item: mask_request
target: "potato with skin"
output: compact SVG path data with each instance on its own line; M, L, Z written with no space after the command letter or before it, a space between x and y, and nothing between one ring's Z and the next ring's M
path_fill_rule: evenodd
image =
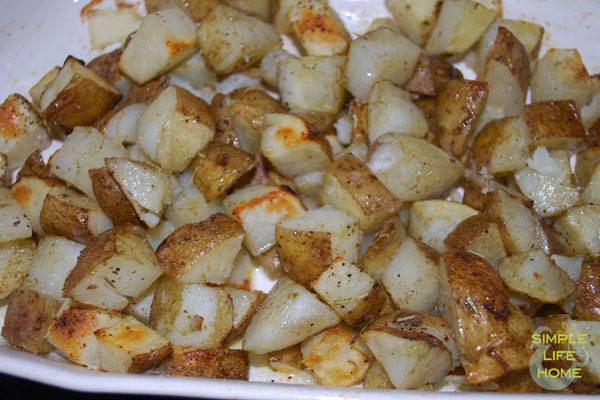
M578 319L600 321L600 298L598 295L600 288L600 263L584 262L581 268L581 273L579 278L576 283L577 287L578 297L575 303L575 307L574 311L575 315Z
M173 353L167 364L167 374L173 376L183 376L200 378L221 379L248 381L249 377L249 357L248 352L243 350L219 348L211 349L199 349L187 346L173 346Z
M0 187L0 226L2 227L0 230L0 242L6 242L21 239L31 238L32 234L32 225L24 210L8 188Z
M442 0L386 0L385 4L387 8L391 13L400 28L412 42L416 44L420 47L424 47L435 26L442 4Z
M93 71L109 83L119 90L125 95L131 86L131 82L120 73L118 65L123 51L122 47L108 53L102 54L85 64L85 66Z
M441 289L439 306L443 316L449 323L456 341L462 365L465 369L467 382L473 384L483 383L500 377L514 371L526 368L533 353L531 338L534 328L531 320L511 304L506 293L501 279L484 259L471 253L459 253L445 253L440 263L440 277Z
M31 264L36 245L35 241L31 238L26 238L0 243L0 300L8 297L13 290L21 285L26 276Z
M229 334L226 338L224 342L226 344L232 343L242 336L250 322L266 296L266 294L257 290L246 290L239 288L223 286L223 290L228 293L232 301L233 309L233 326Z
M0 106L0 152L4 153L7 158L7 168L10 172L20 167L34 149L42 150L46 148L50 145L50 140L46 126L38 113L30 103L22 96L18 94L10 94Z
M92 184L92 188L99 206L109 218L113 221L115 225L119 225L131 223L137 225L144 226L144 224L137 215L135 208L128 199L116 180L115 180L106 167L102 167L88 170Z
M152 160L156 162L168 173L181 172L187 167L195 156L215 137L215 122L210 111L210 107L205 101L179 86L170 86L159 95L139 118L137 142L140 147Z
M562 214L556 218L552 226L552 230L556 233L558 240L562 247L563 253L568 256L576 256L581 255L588 259L595 260L600 259L600 238L598 234L600 227L600 204L589 204L570 208Z
M31 176L21 178L11 186L11 191L16 201L20 204L31 223L32 228L35 233L39 235L44 234L39 217L47 194L52 193L62 193L68 188L57 180L52 178L42 178Z
M39 149L35 149L29 156L19 171L17 175L17 181L24 177L31 176L37 177L44 178L50 177L50 169L48 165L44 162L43 158Z
M524 115L526 121L529 129L531 147L543 146L549 149L574 149L588 140L587 134L579 116L575 103L571 100L563 100L561 101L544 101L526 105Z
M298 373L304 369L303 358L301 350L301 343L279 350L275 351L269 353L269 367L276 372L289 373Z
M9 182L8 175L8 163L6 154L0 152L0 186L7 186Z
M162 273L152 248L147 241L144 229L138 226L129 224L117 226L95 237L81 253L74 268L70 272L64 283L63 290L63 296L72 298L80 302L102 308L120 310L126 307L130 298L135 298L144 292Z
M132 36L121 57L119 63L119 70L138 84L143 84L165 73L189 57L197 50L198 40L196 36L194 22L181 8L171 8L147 14L143 19L140 26Z
M234 219L218 212L202 222L184 225L176 230L167 237L156 250L156 255L162 269L169 277L177 282L186 283L224 283L232 270L234 260L241 248L244 235L244 231L242 225Z
M526 208L532 208L533 201L521 194L519 191L511 189L493 180L488 176L479 175L470 170L465 170L464 190L463 203L481 212L485 212L489 204L492 202L497 190L503 191L508 196L522 203Z
M600 204L600 168L599 163L594 169L582 193L581 198L582 203L587 204L591 203L594 204Z
M201 21L197 31L198 43L208 65L220 76L247 69L259 61L265 55L280 44L280 39L273 27L259 19L223 4L219 4L213 8L209 14Z
M382 389L393 389L395 388L390 379L387 373L381 363L375 359L371 361L371 362L367 371L366 370L365 379L363 383L365 388Z
M384 223L381 229L375 236L363 255L359 265L362 270L370 274L377 281L381 280L385 271L389 264L395 257L398 250L407 237L407 232L399 217L395 216Z
M40 109L40 100L44 92L48 87L53 82L57 75L60 70L60 66L55 66L44 74L40 80L34 85L33 85L29 91L30 98L32 99L32 103L36 108Z
M208 15L212 9L219 3L219 0L146 0L144 2L148 13L152 13L163 10L175 7L178 7L182 9L192 18L194 22L198 22Z
M2 330L2 335L10 345L38 354L45 354L50 352L53 347L45 338L46 332L54 316L59 308L59 303L53 298L30 289L15 289L8 298L8 304Z
M405 89L411 93L426 96L434 96L438 95L441 88L448 80L452 80L463 79L462 72L447 61L443 59L422 53L411 78L405 85Z
M357 262L358 258L361 235L356 219L338 210L327 206L311 210L298 217L289 218L278 223L275 228L277 253L285 271L297 282L308 288L337 256L341 256L353 263Z
M588 147L588 148L577 153L576 158L575 172L577 180L580 185L586 185L595 169L600 162L600 146L596 145Z

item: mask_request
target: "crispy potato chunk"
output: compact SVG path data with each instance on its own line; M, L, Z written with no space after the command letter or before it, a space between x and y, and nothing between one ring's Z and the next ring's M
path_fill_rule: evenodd
M185 346L174 346L172 355L167 365L167 374L175 376L182 376L202 378L238 380L247 381L249 377L249 359L247 351L241 350L217 348L213 349L201 349Z
M137 214L135 208L131 203L117 182L110 173L106 167L91 169L88 171L92 184L92 188L99 206L102 210L116 225L120 225L129 223L137 225L144 226Z
M45 354L51 351L53 347L45 338L47 330L55 314L59 308L59 303L53 298L29 289L15 289L8 298L8 304L2 330L2 335L10 345L38 354Z
M533 353L531 338L534 329L531 320L510 303L501 279L484 259L471 253L447 253L442 256L440 267L441 291L440 296L440 309L446 320L450 323L460 355L462 365L465 369L467 382L473 384L483 383L500 377L514 371L526 368Z
M600 297L598 294L600 290L600 263L584 262L581 268L581 273L579 278L576 283L577 285L578 297L575 303L575 316L580 319L600 321Z
M377 281L381 280L384 273L389 264L395 257L399 248L407 237L406 230L399 217L395 216L384 223L381 229L375 236L362 257L360 264L360 268L371 275Z
M48 165L44 162L43 158L39 149L35 149L29 156L19 171L17 175L17 181L24 177L31 176L37 177L44 178L50 177L50 169Z
M543 146L549 149L574 149L583 143L588 139L575 104L572 100L563 100L561 101L544 101L526 105L524 114L529 130L531 147Z
M386 0L386 6L401 29L411 41L420 47L424 47L436 24L443 0Z

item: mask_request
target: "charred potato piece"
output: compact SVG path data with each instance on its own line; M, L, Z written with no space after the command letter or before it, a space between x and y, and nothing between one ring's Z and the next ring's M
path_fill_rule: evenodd
M600 289L600 263L584 262L582 266L580 276L576 283L578 293L578 297L575 303L575 316L580 319L600 321L600 298L597 293Z
M115 180L106 167L91 169L88 171L92 184L92 188L99 206L109 218L113 221L115 225L119 225L131 223L137 225L144 226L143 222L139 218L134 207L126 196L116 180Z
M31 265L32 260L35 250L36 245L34 239L28 238L0 243L0 300L8 297L13 290L21 285L25 278Z
M524 116L528 126L531 141L530 145L535 147L539 146L543 146L549 149L574 149L589 139L588 138L575 104L572 100L564 100L562 101L544 101L526 105Z
M436 24L439 13L443 3L443 0L416 0L387 0L385 3L388 10L389 10L402 31L406 34L409 39L420 47L424 47Z
M183 376L201 378L238 380L247 381L249 378L249 359L248 352L243 350L218 348L212 349L201 349L185 346L174 346L172 355L167 364L167 374L174 376Z
M386 269L390 263L395 257L399 248L407 237L406 229L399 218L395 216L384 223L381 229L375 236L363 256L360 263L360 268L371 275L375 280L380 281Z

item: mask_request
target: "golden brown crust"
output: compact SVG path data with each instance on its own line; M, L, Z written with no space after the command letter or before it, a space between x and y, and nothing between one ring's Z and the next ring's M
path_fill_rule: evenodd
M110 173L106 167L94 169L88 170L92 184L92 188L99 206L113 221L116 225L120 225L129 223L142 226L145 226L138 216L133 206L126 196L121 187Z
M600 321L600 263L584 262L582 266L580 277L576 283L578 291L578 297L575 303L575 316L580 319Z
M247 381L249 376L249 357L247 351L218 348L214 349L196 349L189 347L182 347L176 346L170 360L167 365L167 372L169 375L218 379L241 380Z
M526 50L522 43L518 40L512 32L504 27L500 26L498 32L495 43L487 55L487 60L494 60L508 67L512 74L516 79L524 93L526 93L529 85L530 75L530 67L529 58Z
M39 217L41 226L44 232L56 234L81 243L88 243L94 236L89 227L88 222L88 210L78 206L68 201L61 195L54 195L49 193L46 197Z
M587 139L585 129L580 120L576 105L572 100L564 100L562 101L546 101L529 104L525 106L524 116L527 123L531 140L531 146L545 146L551 148L557 148L574 147Z

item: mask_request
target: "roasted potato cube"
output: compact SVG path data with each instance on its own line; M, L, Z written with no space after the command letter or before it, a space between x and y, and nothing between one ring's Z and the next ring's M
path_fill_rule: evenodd
M264 114L265 127L262 134L261 149L264 156L284 175L288 177L293 177L324 169L333 161L332 149L328 141L311 127L303 118L290 114Z
M405 89L411 93L423 96L436 96L443 84L449 80L455 80L464 78L461 71L453 66L451 63L441 58L422 53L418 63L415 68L410 80L405 84Z
M220 347L224 340L230 332L233 326L233 308L232 301L229 295L224 289L217 287L211 287L201 284L186 284L174 282L166 276L160 282L156 290L151 309L150 320L150 327L168 338L173 345L190 346L206 349Z
M499 13L499 7L492 1L464 0L451 0L443 2L437 21L432 31L426 44L425 49L430 53L438 55L446 55L463 53L473 46L483 34Z
M578 152L576 158L575 172L579 184L585 186L589 180L597 165L600 164L600 146L591 146L585 150Z
M199 46L208 65L220 75L230 74L250 67L262 59L267 53L280 44L280 39L275 30L272 26L253 16L244 13L226 5L220 4L213 8L209 14L201 21L197 31Z
M278 87L281 94L282 105L293 111L308 111L335 114L342 109L345 98L344 80L343 69L346 61L345 57L337 56L305 56L305 57L281 60L278 68Z
M538 147L528 161L528 167L516 172L514 176L517 184L522 193L533 201L533 209L542 217L556 216L579 202L580 194L577 188L575 176L571 173L570 153L563 150L556 150L549 153L542 147Z
M105 9L99 10L90 10L85 14L87 19L90 39L93 50L101 50L112 44L119 43L123 43L131 33L138 29L141 19L136 12L130 9L119 9L115 10Z
M369 151L366 164L379 180L402 201L413 201L440 196L451 188L463 174L464 166L457 160L449 155L438 147L429 143L424 140L403 135L386 134L378 138Z
M213 7L219 4L219 0L145 0L146 9L148 13L154 13L154 12L171 8L178 7L182 9L196 22L200 21L209 14Z
M583 143L588 140L585 129L580 119L575 103L570 100L564 100L562 101L545 101L529 104L525 108L524 116L526 120L529 130L531 146L544 146L549 149L574 149Z
M384 223L381 229L375 236L363 255L360 264L360 268L371 275L375 280L380 281L386 269L390 263L395 257L401 245L407 237L406 230L399 217L395 216Z
M428 124L420 109L411 101L410 93L393 84L389 81L380 81L373 85L369 96L368 107L368 137L371 144L379 137L389 132L423 138L426 134L428 130Z
M44 92L54 80L58 74L60 70L60 66L55 66L44 75L35 85L33 85L29 91L29 94L32 100L33 105L39 109L40 107L40 101L42 96Z
M528 199L517 190L514 190L493 180L488 176L479 175L470 170L465 170L464 190L463 203L472 207L482 212L485 212L490 202L492 202L496 191L500 190L512 198L521 202L526 208L531 208L533 204L532 200Z
M7 159L7 167L10 172L20 167L34 149L45 150L50 144L50 140L46 126L38 113L30 103L22 96L18 94L10 94L0 106L0 151L6 155Z
M51 173L80 190L94 200L94 194L91 180L89 174L89 169L100 168L105 165L105 158L110 157L127 157L127 151L117 142L104 135L94 128L86 127L77 127L67 138L58 152L49 162Z
M217 81L216 73L208 67L201 52L199 51L170 71L170 74L178 77L189 83L195 90L201 90L205 87L216 83Z
M277 251L284 268L289 275L297 282L307 287L318 277L337 256L343 257L351 263L356 263L358 259L361 236L356 219L338 210L327 206L309 211L300 216L289 218L278 223L275 228Z
M384 288L368 274L349 261L341 257L336 257L327 268L310 285L328 305L349 325L358 325L370 319L373 313L381 307L385 300Z
M377 319L361 332L360 336L386 371L393 386L399 389L415 389L429 383L436 383L452 369L453 363L453 354L456 353L454 341L448 323L440 318L426 314L409 315L401 312L394 312L385 315Z
M110 174L117 182L123 191L125 195L135 209L140 219L150 228L157 225L166 206L172 203L172 182L169 176L161 169L153 165L124 158L107 158L105 164Z
M408 231L411 236L429 246L439 252L445 252L449 249L444 242L447 236L463 221L468 218L478 214L478 211L466 205L444 200L428 200L415 202L410 207L409 227Z
M597 235L600 230L600 204L591 204L576 207L572 207L556 218L552 226L553 231L557 234L557 239L561 244L565 255L572 256L576 256L580 255L586 258L595 260L600 259L600 237Z
M103 308L121 310L126 307L129 301L127 297L132 298L136 297L143 293L162 273L154 252L147 240L144 229L135 225L120 225L95 237L81 253L74 268L70 272L64 283L63 292L64 297L71 297L79 302Z
M368 368L371 356L355 344L356 337L347 331L338 327L334 327L326 330L304 341L301 347L303 363L312 375L316 377L319 384L327 386L352 386L363 381Z
M173 280L184 283L225 283L233 267L233 263L241 247L244 236L244 231L240 223L234 219L218 212L202 222L184 225L176 230L167 237L155 251L162 270Z
M382 283L392 299L395 306L405 312L428 312L437 305L439 292L438 269L439 256L434 250L409 236L402 244L394 257L387 267L382 277Z
M560 49L552 48L537 62L536 67L531 79L532 96L531 99L533 103L550 100L571 100L575 102L578 110L590 102L595 91L595 85L584 64L579 53L576 49Z
M323 178L323 186L320 196L321 203L341 210L357 219L360 229L368 233L378 230L386 220L398 213L402 202L381 183L368 167L351 154L347 154L334 162L325 172Z
M11 191L14 198L21 206L30 220L33 231L39 235L45 234L41 226L39 217L43 204L48 193L53 192L55 193L65 191L66 187L56 180L49 178L40 178L31 176L22 178L11 186Z
M299 197L286 186L251 185L237 191L225 198L223 204L227 213L240 221L246 232L244 244L253 255L258 255L270 249L275 243L275 224L287 218L298 216L304 213L306 209Z
M600 163L594 169L582 193L581 199L584 204L592 203L595 204L600 204Z
M385 3L387 8L391 13L401 29L411 41L420 47L424 47L436 24L437 20L443 0L387 0Z
M261 79L270 87L277 88L278 86L279 64L281 61L289 59L297 58L297 56L292 54L285 50L280 48L275 48L265 55L261 61L260 65Z
M109 372L130 373L140 373L160 366L172 351L168 340L131 316L125 316L115 324L93 331L97 340L100 365L102 369Z
M274 351L269 353L269 366L273 371L285 373L298 373L304 369L303 358L301 350L301 344L296 344L280 350Z
M533 353L531 338L534 328L530 319L510 303L501 279L484 259L471 253L447 253L442 256L440 264L440 310L450 325L459 351L462 365L465 369L467 382L473 384L483 383L515 371L526 368ZM489 337L498 338L490 343Z
M298 192L303 195L316 200L318 198L322 188L323 180L323 171L315 171L313 172L298 176L293 179L294 184Z
M139 132L137 138L137 142L140 147L150 158L156 162L168 173L179 172L183 171L197 154L214 138L215 130L215 123L208 104L188 91L178 86L170 86L159 95L139 119Z
M86 67L93 71L118 90L125 96L132 87L132 82L123 75L119 70L119 61L123 52L123 48L118 48L108 53L102 54L85 64ZM104 118L105 115L112 113L114 109L112 109L97 120L94 124ZM126 97L123 102L123 103L127 101Z
M31 262L23 287L31 288L37 292L50 296L58 301L64 301L62 290L65 280L71 270L75 267L78 257L85 246L81 244L63 237L50 234L42 236L39 241Z
M439 132L440 147L452 154L459 156L465 152L472 137L487 100L489 90L487 82L457 79L451 79L441 86L437 99L435 117Z
M78 364L90 367L100 367L98 342L94 333L99 329L110 326L121 320L122 316L120 313L113 311L108 311L81 304L73 304L66 303L61 308L56 316L48 328L46 339L70 360Z
M504 282L511 290L537 300L544 303L558 303L564 300L576 290L575 284L570 278L568 274L555 264L550 257L540 249L536 249L529 252L517 254L500 260L498 267L498 273Z
M600 321L600 298L597 294L600 286L600 263L584 262L581 268L581 274L576 283L578 293L578 297L575 303L575 316L580 319Z
M472 144L471 149L468 155L468 165L483 175L493 175L504 174L524 168L526 165L528 155L529 133L525 119L522 117L507 117L488 123L484 128L476 137Z
M247 351L234 349L214 348L216 349L200 349L184 346L173 346L173 353L167 364L167 375L217 379L239 380L246 381L249 379L249 356Z
M272 0L272 22L278 34L294 35L294 32L289 20L286 15L297 2L297 0Z
M136 143L138 134L138 122L141 116L148 108L148 104L142 103L134 103L125 106L117 112L108 121L106 125L102 128L102 132L106 135L114 139L120 143L127 145Z
M53 298L30 289L14 289L8 299L8 304L2 330L2 335L10 345L38 354L45 354L50 352L54 348L45 338L47 330L54 316L59 308L59 303Z
M245 290L238 288L224 286L223 288L229 295L232 301L233 307L233 328L223 343L231 343L243 335L252 318L260 306L266 295L265 293L258 291Z
M2 227L0 230L0 242L5 242L32 237L32 225L24 210L13 194L8 188L0 187L0 226Z
M406 38L399 32L388 28L382 27L368 33L352 41L350 45L346 67L346 87L353 96L363 100L367 99L373 85L379 80L388 80L397 85L402 85L409 80L418 61L421 53L420 49Z
M507 256L498 224L488 216L483 214L477 214L464 220L455 227L453 231L448 234L444 240L444 243L450 251L469 251L479 255L495 267L500 259Z
M17 181L24 177L31 176L43 178L50 177L50 169L48 165L44 162L43 158L39 149L35 149L29 156L19 171L17 175ZM0 155L0 160L2 157Z
M15 288L19 287L24 280L30 267L35 249L36 245L34 240L30 238L26 238L0 243L0 299L6 298Z
M375 359L373 359L370 364L365 374L365 378L363 383L363 387L367 388L380 389L393 389L395 388L390 379L387 373L381 363Z
M53 81L44 92L40 100L40 107L46 117L55 121L70 130L77 126L84 126L89 125L120 100L122 96L119 90L112 86L92 70L84 66L76 58L69 57Z
M349 35L337 14L329 5L327 0L301 0L293 3L287 12L286 17L297 39L302 47L309 56L329 56L346 54L351 40Z
M244 335L243 348L248 351L261 354L283 349L292 345L297 344L310 337L326 329L336 325L340 322L340 318L325 304L318 300L317 296L289 278L282 276L270 291L257 312L252 319Z
M143 19L140 26L132 36L119 61L119 69L132 80L141 85L165 73L192 55L197 49L198 39L195 33L195 27L193 21L181 8L171 8L147 14Z
M138 216L135 209L117 182L106 167L91 169L88 171L92 184L92 188L99 206L110 219L117 225L125 224L129 223L143 226L143 223Z

